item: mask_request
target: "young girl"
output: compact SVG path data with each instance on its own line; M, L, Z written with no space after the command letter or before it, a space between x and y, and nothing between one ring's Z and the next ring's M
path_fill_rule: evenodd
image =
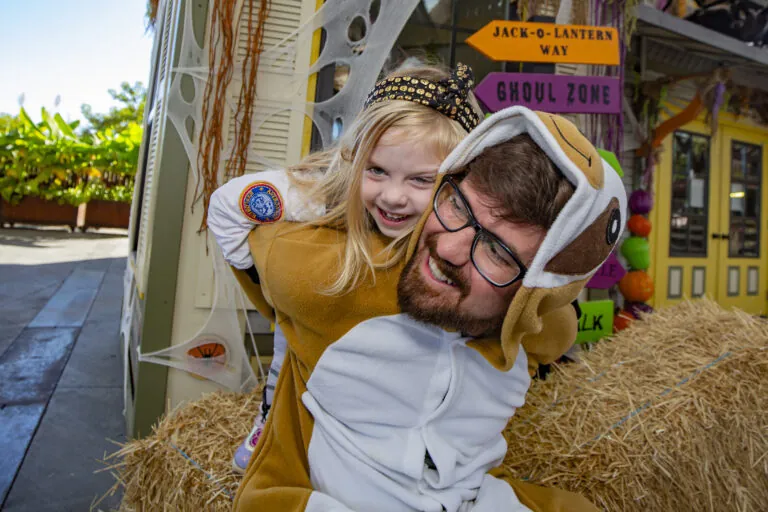
M280 221L310 221L315 225L337 227L348 234L338 273L323 292L330 295L343 294L356 286L362 276L376 268L389 268L404 259L408 238L422 214L429 206L438 169L443 160L480 120L480 110L471 91L473 80L471 69L459 63L453 72L425 66L399 70L378 83L367 99L365 107L335 147L309 156L301 163L284 171L267 171L234 179L217 190L211 198L208 215L208 225L222 249L225 258L234 268L246 270L253 280L258 280L247 243L248 235L255 225ZM238 472L244 471L261 435L272 400L286 348L286 339L277 323L274 338L275 348L260 412L252 430L235 453L232 467ZM391 239L385 261L376 265L366 241L372 229Z

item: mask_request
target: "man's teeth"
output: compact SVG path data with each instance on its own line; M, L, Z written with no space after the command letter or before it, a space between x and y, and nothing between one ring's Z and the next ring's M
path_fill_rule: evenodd
M454 285L454 282L448 278L441 272L433 258L429 257L428 263L430 270L435 278L440 281L450 285Z
M399 221L404 219L409 216L405 215L397 215L389 213L381 209L380 210L382 216L389 220L395 221Z

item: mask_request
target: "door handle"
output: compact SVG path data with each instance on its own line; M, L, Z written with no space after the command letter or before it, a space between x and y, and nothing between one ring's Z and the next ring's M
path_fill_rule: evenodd
M714 239L720 239L721 237L722 236L718 233L712 233L711 238Z
M723 233L721 234L717 233L713 233L711 236L712 239L716 239L729 240L730 238L730 234L728 233Z

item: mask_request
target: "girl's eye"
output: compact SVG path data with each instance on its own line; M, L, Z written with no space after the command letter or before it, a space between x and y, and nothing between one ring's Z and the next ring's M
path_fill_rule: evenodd
M372 167L368 169L368 172L375 176L385 176L386 172L382 169L378 167Z

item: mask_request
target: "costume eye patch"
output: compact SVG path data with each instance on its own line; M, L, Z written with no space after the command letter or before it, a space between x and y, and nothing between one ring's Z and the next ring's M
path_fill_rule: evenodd
M618 238L621 231L621 222L622 222L620 210L617 208L611 212L610 216L606 230L606 244L613 246L616 242Z
M613 249L621 231L621 216L618 199L614 197L603 211L590 226L583 230L581 234L547 263L544 270L553 273L567 275L581 275L586 274L593 270L604 261Z

